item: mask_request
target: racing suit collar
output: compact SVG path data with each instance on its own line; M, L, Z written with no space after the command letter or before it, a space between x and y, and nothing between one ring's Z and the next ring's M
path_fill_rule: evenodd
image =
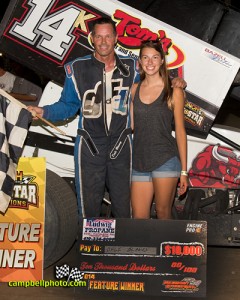
M116 65L120 72L124 77L129 77L130 75L129 67L128 69L126 66L117 55L118 54L115 54L116 64Z
M126 66L121 60L115 52L115 56L116 66L119 70L121 74L125 77L131 76L130 75L129 69ZM94 62L98 67L103 68L105 67L103 66L105 66L103 62L99 61L94 55L94 52L92 55L92 58Z

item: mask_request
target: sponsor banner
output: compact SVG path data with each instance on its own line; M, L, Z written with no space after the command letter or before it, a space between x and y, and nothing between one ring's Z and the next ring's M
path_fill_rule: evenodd
M83 222L84 230L82 234L82 240L97 241L114 241L115 239L115 234L116 220L111 219L107 220L97 219L84 219Z
M88 292L97 292L101 291L127 294L159 296L196 297L204 297L206 294L206 271L207 249L207 222L203 221L179 220L170 220L162 221L154 219L145 220L123 219L106 219L93 218L89 219L83 219L80 223L80 229L78 245L78 264L77 269L87 283ZM69 275L69 269L67 275Z
M43 260L44 238L44 218L45 196L46 165L45 158L31 158L21 157L18 164L15 184L12 197L8 209L4 215L0 214L0 281L6 282L13 281L41 280L43 277Z
M118 54L125 55L137 59L140 45L142 40L161 40L166 56L169 69L172 77L181 76L187 81L185 114L186 126L189 134L205 138L209 131L220 107L240 67L239 59L219 49L181 31L161 21L149 16L118 1L110 0L99 1L91 0L80 1L56 0L34 0L17 1L11 14L7 14L3 22L5 30L0 40L0 49L25 65L47 76L57 82L62 84L65 76L63 66L67 62L77 57L92 53L93 49L89 37L93 21L103 16L109 16L116 24L118 36L118 42L115 49Z

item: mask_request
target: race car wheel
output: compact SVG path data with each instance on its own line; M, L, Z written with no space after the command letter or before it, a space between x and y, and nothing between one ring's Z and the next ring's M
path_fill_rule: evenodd
M68 183L62 178L55 173L47 169L46 180L46 192L45 215L44 251L44 269L56 262L64 256L74 243L76 239L78 230L78 212L76 195Z

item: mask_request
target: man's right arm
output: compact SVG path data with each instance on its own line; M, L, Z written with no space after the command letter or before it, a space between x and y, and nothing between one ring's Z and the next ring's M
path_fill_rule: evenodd
M40 107L34 106L28 106L27 108L30 113L31 111L32 117L33 115L33 120L37 120L38 119L36 115L40 115L38 116L43 117L44 109Z
M79 95L77 92L72 78L66 77L63 89L60 98L57 102L54 103L49 105L45 105L43 108L43 117L46 119L53 121L62 121L72 117L77 113L81 106L81 100Z

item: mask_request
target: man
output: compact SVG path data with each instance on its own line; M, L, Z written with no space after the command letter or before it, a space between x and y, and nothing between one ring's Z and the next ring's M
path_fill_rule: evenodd
M136 61L128 57L120 57L116 55L114 48L117 41L117 34L114 22L108 18L100 18L94 23L91 35L91 41L95 49L94 54L76 59L65 66L66 77L62 93L58 102L42 108L38 107L29 107L29 111L33 110L42 117L54 121L62 120L71 117L80 111L78 134L75 145L75 180L80 216L87 217L96 217L100 216L102 200L107 187L111 201L112 215L116 218L130 218L130 195L131 151L131 133L129 107L130 88L134 82L138 81L138 73L136 69Z
M17 75L15 75L9 72L5 69L4 61L2 57L0 57L0 88L7 92L12 96L23 103L23 104L28 105L29 101L33 101L36 106L40 100L42 93L42 88L37 85L29 81L24 78Z
M12 91L16 77L16 76L9 72L5 70L4 62L2 57L0 57L0 88L9 93Z

